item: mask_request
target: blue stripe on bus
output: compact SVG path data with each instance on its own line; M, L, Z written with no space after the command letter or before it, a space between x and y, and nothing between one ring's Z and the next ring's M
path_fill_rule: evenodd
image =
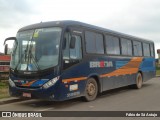
M144 72L151 71L155 71L155 59L153 58L144 58L143 61L140 66L140 70Z
M123 66L127 64L129 61L116 61L116 69L118 69Z

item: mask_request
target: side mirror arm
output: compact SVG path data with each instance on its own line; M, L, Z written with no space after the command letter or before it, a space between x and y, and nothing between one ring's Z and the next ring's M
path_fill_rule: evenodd
M5 42L9 40L13 40L17 43L15 44L18 44L18 42L16 38L17 37L8 37L10 38L6 38L4 41L4 45L7 43Z

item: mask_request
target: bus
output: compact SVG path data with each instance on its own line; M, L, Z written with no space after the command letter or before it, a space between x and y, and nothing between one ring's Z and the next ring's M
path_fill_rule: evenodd
M16 37L10 37L5 39L4 44L9 40L14 40L14 47L11 56L9 82L9 92L11 96L44 99L54 101L62 101L74 98L81 97L88 101L95 100L98 94L104 91L125 86L131 86L135 88L140 89L143 83L155 76L155 57L154 42L136 37L124 34L107 29L81 22L64 20L65 21L59 21L43 22L31 25L29 25L18 30Z

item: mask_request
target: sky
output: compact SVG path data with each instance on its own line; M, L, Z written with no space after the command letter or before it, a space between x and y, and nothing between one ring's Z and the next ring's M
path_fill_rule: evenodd
M0 52L3 52L4 50L3 42L5 38L10 37L16 36L16 32L22 27L31 24L50 21L65 20L72 20L79 21L109 29L123 33L135 36L146 39L153 40L155 43L155 50L160 49L160 0L0 0Z

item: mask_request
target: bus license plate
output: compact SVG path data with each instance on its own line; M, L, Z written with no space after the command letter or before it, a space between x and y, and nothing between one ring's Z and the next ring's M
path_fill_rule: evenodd
M26 97L31 98L31 93L23 93L23 97Z

